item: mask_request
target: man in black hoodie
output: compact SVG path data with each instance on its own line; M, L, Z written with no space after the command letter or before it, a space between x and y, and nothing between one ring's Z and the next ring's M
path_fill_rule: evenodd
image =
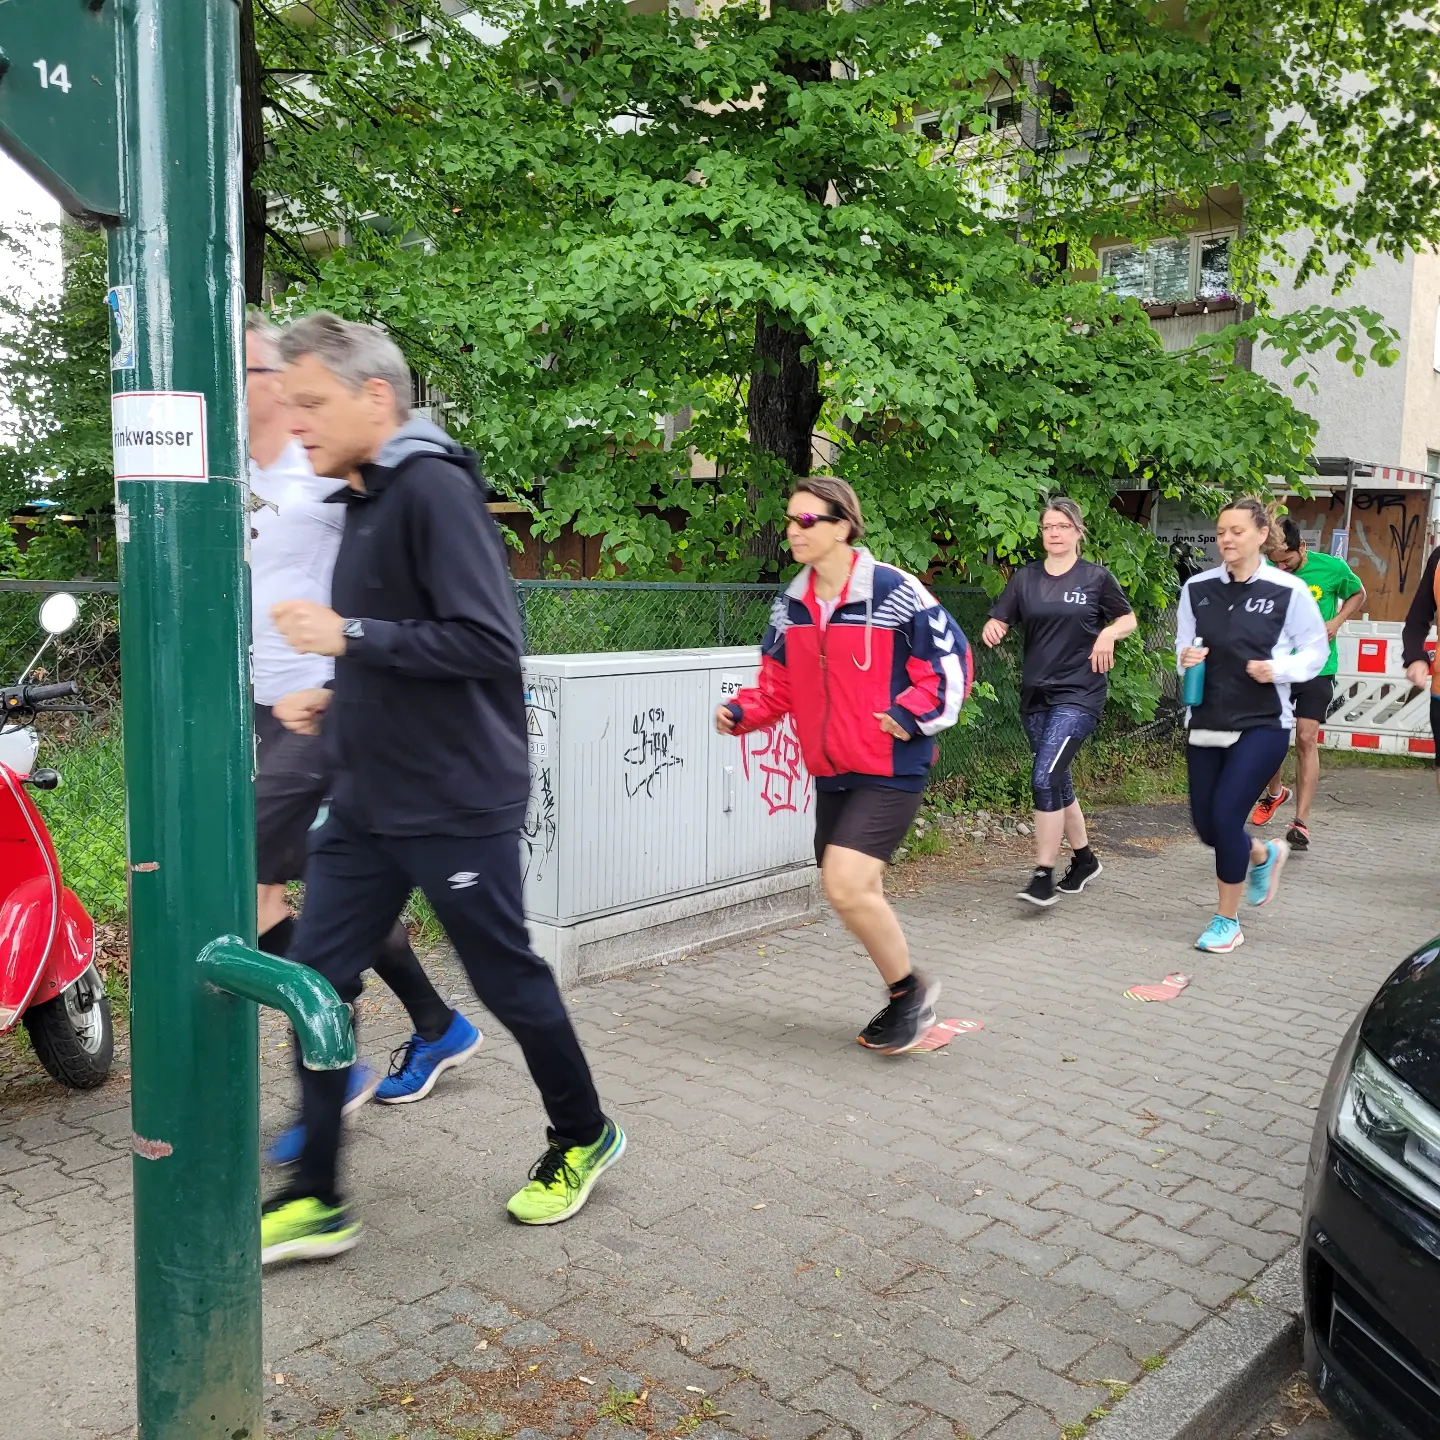
M626 1136L602 1113L588 1066L551 971L531 950L523 913L520 835L529 788L519 620L501 539L484 504L485 492L474 457L430 422L408 417L409 370L399 350L384 332L322 313L298 321L280 344L294 429L316 473L346 481L330 500L346 507L344 532L333 575L330 607L299 599L274 606L273 622L294 650L336 657L333 686L289 696L275 712L291 729L314 731L322 714L335 777L328 820L312 841L305 877L306 901L291 956L322 973L347 1002L359 996L362 969L417 887L428 897L484 1005L516 1036L550 1117L547 1149L507 1208L522 1223L555 1224L579 1211L600 1173L623 1154ZM360 1229L341 1206L337 1178L345 1072L302 1072L304 1148L292 1185L266 1205L262 1219L262 1259L323 1258L353 1247Z

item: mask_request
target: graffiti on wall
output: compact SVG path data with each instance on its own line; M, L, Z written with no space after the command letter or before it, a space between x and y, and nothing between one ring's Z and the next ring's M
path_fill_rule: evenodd
M555 795L552 781L553 743L558 705L558 681L549 675L527 679L524 696L525 702L530 784L522 835L524 879L536 882L542 879L555 847L557 835Z
M1356 490L1353 500L1348 560L1367 588L1364 612L1373 620L1403 620L1427 558L1425 529L1429 500L1428 490L1396 491ZM1345 506L1343 490L1305 500L1292 498L1287 502L1289 515L1297 521L1310 547L1330 552L1334 532L1343 526Z
M752 732L741 738L742 769L748 782L754 775L762 778L760 796L771 816L783 813L809 813L812 797L812 779L802 763L800 748L792 717L787 714L768 730Z
M653 797L657 783L672 769L683 767L685 761L676 749L676 725L668 720L664 707L651 707L632 716L628 734L629 744L623 755L625 767L624 782L627 796L632 799L643 793L648 799Z

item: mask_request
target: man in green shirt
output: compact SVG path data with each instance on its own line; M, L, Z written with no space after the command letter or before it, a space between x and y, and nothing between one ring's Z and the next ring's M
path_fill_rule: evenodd
M1269 560L1308 584L1331 638L1329 659L1317 678L1291 687L1296 753L1296 812L1286 837L1293 851L1309 849L1308 816L1319 778L1318 735L1332 702L1338 658L1335 636L1343 622L1360 613L1367 597L1363 583L1343 559L1323 553L1309 551L1294 520L1287 518L1282 521ZM1291 795L1278 770L1252 812L1251 821L1258 826L1269 822Z

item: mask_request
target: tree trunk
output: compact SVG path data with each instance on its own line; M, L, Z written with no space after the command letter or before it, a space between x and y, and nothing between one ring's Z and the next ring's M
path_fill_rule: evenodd
M822 407L817 364L801 360L801 351L810 341L803 329L791 328L762 310L757 316L754 357L748 396L748 421L752 446L778 457L795 477L804 477L811 472L812 430Z
M264 158L265 148L263 109L262 69L255 36L253 0L241 0L239 22L239 52L243 205L244 288L247 305L260 306L264 300L266 221L266 195L256 184L256 175Z
M803 330L761 308L756 317L754 358L749 381L748 418L750 444L755 450L777 456L792 476L803 479L812 472L812 432L822 407L817 365L801 360L800 353L811 337ZM822 83L830 79L830 61L783 56L780 67L802 85ZM771 522L759 529L750 546L750 553L778 566L783 556L781 531ZM820 10L825 0L773 0L773 8L807 14ZM824 187L810 198L823 202ZM753 507L759 496L753 493L749 496Z

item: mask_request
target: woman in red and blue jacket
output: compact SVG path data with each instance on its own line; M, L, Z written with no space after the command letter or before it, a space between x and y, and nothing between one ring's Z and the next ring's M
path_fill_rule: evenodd
M892 1054L912 1049L936 1022L934 1007L940 989L913 970L904 933L883 892L883 872L918 812L925 784L937 754L936 734L955 723L974 676L970 647L958 625L914 576L878 561L852 543L863 536L863 517L853 488L834 477L810 477L788 502L787 544L805 568L775 601L763 642L758 683L716 709L717 730L736 735L769 727L790 713L804 759L816 786L816 856L827 898L851 933L862 943L889 988L889 1001L858 1037L861 1044Z

